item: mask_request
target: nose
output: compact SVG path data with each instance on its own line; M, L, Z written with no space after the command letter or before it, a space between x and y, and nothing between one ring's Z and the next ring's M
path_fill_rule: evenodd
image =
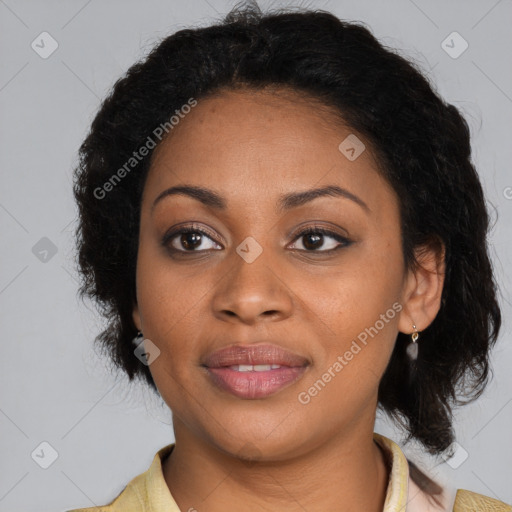
M278 267L276 258L271 255L269 250L264 250L260 256L254 261L249 263L235 253L232 256L229 269L224 278L220 279L218 287L213 296L212 305L215 316L224 321L236 321L251 325L261 321L277 321L285 319L291 315L293 308L293 293L285 281L284 272Z

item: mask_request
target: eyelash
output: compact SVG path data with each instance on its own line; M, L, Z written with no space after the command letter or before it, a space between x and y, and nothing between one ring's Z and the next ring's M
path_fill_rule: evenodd
M301 252L327 254L332 253L344 247L351 245L352 241L329 229L319 226L310 226L295 234L293 241L294 242L307 235L314 234L319 234L331 237L341 244L336 247L328 250L313 250L297 249ZM181 250L170 246L170 242L178 235L194 233L203 235L211 239L214 243L219 244L213 238L211 234L203 229L193 226L189 226L164 235L162 243L167 249L173 253L199 253L210 250L210 249L200 251L192 250Z

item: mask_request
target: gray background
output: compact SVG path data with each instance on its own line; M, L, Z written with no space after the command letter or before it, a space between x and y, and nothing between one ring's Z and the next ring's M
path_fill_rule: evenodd
M73 235L76 213L71 192L71 175L78 147L100 102L116 79L151 48L159 38L190 25L204 25L229 11L234 2L218 0L85 1L30 1L0 0L0 145L1 188L0 193L1 264L0 273L1 356L0 363L0 511L54 511L109 502L133 476L147 469L157 449L173 441L170 414L162 403L141 386L128 386L126 380L111 374L107 363L93 351L92 340L103 324L93 308L80 304L76 297L77 283L73 260ZM490 236L505 321L493 358L494 377L483 398L456 413L457 439L461 446L455 460L439 463L423 456L423 466L452 486L470 489L512 503L512 375L511 313L512 207L511 140L512 130L511 1L398 0L382 2L318 0L300 4L332 11L343 19L364 21L384 44L400 49L403 55L415 59L446 99L462 109L471 127L475 161L497 222ZM470 44L467 50L455 59L449 56L441 43L455 30ZM45 30L59 43L56 51L44 60L30 45ZM375 429L399 441L401 434L382 418ZM59 456L46 470L35 463L51 462L51 449L38 447L46 440ZM262 2L262 8L294 5L298 2ZM419 458L417 447L405 447L406 455ZM460 39L452 45L460 49Z

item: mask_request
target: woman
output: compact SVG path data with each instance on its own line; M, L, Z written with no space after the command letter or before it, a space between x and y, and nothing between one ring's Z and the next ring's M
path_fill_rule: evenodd
M175 442L159 450L149 470L135 478L110 505L87 510L118 511L216 511L224 510L336 511L512 510L508 504L465 490L451 493L419 471L392 440L373 432L377 406L399 422L431 454L449 453L454 439L450 410L459 398L454 391L464 378L466 401L478 397L487 382L489 351L497 340L501 319L486 241L488 219L481 185L470 159L469 129L456 108L444 102L412 64L384 47L361 25L340 21L328 12L310 11L262 15L255 6L232 11L221 24L193 30L183 30L163 40L144 61L133 66L105 100L80 151L75 187L80 216L78 239L83 294L96 299L110 323L98 339L130 378L143 377L172 410Z

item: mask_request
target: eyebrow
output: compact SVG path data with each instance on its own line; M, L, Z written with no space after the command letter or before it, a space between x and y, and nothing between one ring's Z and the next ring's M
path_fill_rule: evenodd
M347 190L336 185L329 185L323 187L304 191L285 194L280 197L277 204L277 212L284 212L296 207L301 206L317 198L329 196L332 197L339 197L351 200L363 208L368 213L371 211L365 202L359 197ZM227 202L224 198L214 191L210 189L198 186L190 185L182 185L168 188L159 194L152 204L151 211L153 211L156 205L163 199L172 195L182 195L190 197L199 201L204 205L215 210L223 211L227 209Z

